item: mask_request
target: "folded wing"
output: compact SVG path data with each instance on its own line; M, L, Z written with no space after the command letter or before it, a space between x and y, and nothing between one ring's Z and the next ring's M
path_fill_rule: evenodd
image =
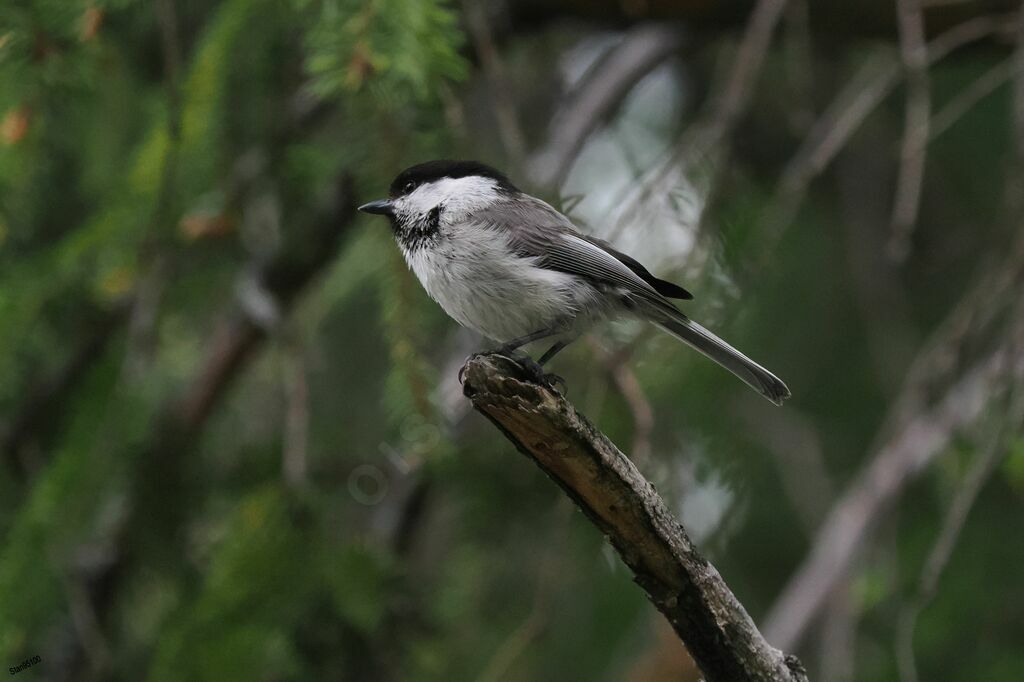
M693 298L684 288L655 277L637 261L613 248L601 240L581 234L567 218L545 203L538 200L517 201L503 204L481 214L476 217L507 235L513 248L521 255L536 258L537 264L543 267L579 276L597 284L621 289L623 293L640 299L649 305L679 313L677 309L665 298Z

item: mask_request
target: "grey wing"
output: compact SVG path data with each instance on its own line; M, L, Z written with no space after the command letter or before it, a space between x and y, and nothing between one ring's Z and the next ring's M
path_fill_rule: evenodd
M685 299L689 300L693 298L692 294L682 287L666 280L659 279L651 273L640 263L631 257L615 249L608 243L597 238L585 235L580 235L586 240L600 247L609 253L625 265L643 280L654 288L658 293L667 298Z
M614 251L599 241L580 234L567 218L545 203L537 200L528 203L518 200L491 209L477 217L508 234L511 246L521 255L537 258L538 266L577 275L599 285L608 286L621 290L624 295L675 315L681 314L652 284L616 256ZM654 278L637 262L638 267L649 277Z
M613 289L621 298L622 302L731 372L773 402L780 405L791 394L783 381L705 328L689 319L661 294L647 278L654 278L637 263L643 275L616 257L617 252L601 242L581 235L565 217L543 202L529 203L519 200L504 203L477 216L493 229L500 231L521 256L533 257L540 266L577 275L600 287Z

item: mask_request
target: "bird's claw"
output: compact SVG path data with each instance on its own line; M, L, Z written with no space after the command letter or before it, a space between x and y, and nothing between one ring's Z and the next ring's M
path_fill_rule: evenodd
M518 355L510 358L518 364L532 381L560 393L566 392L567 386L565 379L557 374L545 372L543 366L538 363L530 357L523 355Z
M467 358L467 363L474 358L482 356L500 357L513 363L523 370L529 379L538 384L562 394L567 393L567 383L564 378L557 374L545 372L543 366L525 354L514 352L507 352L501 349L489 352L476 353ZM462 382L465 368L465 363L459 373L459 381Z
M542 375L540 383L544 385L555 392L563 395L567 393L568 387L565 379L559 375L552 373L547 373Z

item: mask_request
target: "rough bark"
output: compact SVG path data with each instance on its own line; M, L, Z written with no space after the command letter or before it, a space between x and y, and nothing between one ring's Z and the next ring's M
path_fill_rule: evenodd
M496 354L471 357L462 370L463 390L476 409L493 422L512 443L556 482L608 538L632 572L637 583L668 620L709 682L755 680L803 681L807 679L801 662L769 645L715 568L701 556L654 488L621 451L558 393L533 382L516 363Z

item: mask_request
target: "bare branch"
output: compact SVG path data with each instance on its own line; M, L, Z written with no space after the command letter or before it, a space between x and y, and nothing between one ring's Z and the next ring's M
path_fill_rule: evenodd
M683 42L677 29L655 24L640 26L630 31L616 47L595 66L552 119L547 143L527 161L529 174L535 184L542 187L561 186L573 162L586 140L611 113L642 77L678 50Z
M812 44L808 0L794 0L789 2L784 14L784 29L781 44L787 85L791 104L784 113L790 128L795 134L804 130L812 124L815 116L813 99L815 58Z
M1013 98L1013 114L1012 119L1015 157L1011 170L1007 175L1007 182L1004 202L1006 214L1014 221L1019 216L1024 205L1024 9L1021 9L1015 29L1016 46L1013 55L1014 65ZM1016 229L1016 223L1012 226Z
M938 110L932 118L929 131L929 141L936 139L951 127L981 100L991 94L997 89L1014 77L1017 67L1015 58L1011 58L994 66L981 75Z
M899 63L871 61L864 65L852 79L840 91L815 124L783 171L779 183L762 219L765 245L762 265L766 262L785 229L792 220L810 184L833 160L869 115L899 83L901 72ZM1005 32L1014 25L1017 14L981 16L964 22L937 36L927 45L927 63L932 66L955 50L997 33Z
M563 567L558 564L559 554L566 544L573 509L568 500L562 499L556 509L556 517L553 521L535 572L536 582L531 611L496 650L493 656L478 678L478 682L488 682L507 679L507 671L518 657L525 651L531 642L541 635L551 616L550 610L553 594L557 592L560 577L564 575Z
M817 521L827 513L830 501L834 498L835 485L827 469L819 433L812 421L804 415L792 408L769 415L755 407L752 402L745 401L738 403L735 412L737 418L753 432L759 433L764 445L772 454L785 493L797 514L808 536L813 535Z
M282 459L282 475L287 485L294 489L303 489L307 483L308 461L307 445L309 438L309 391L304 343L297 339L288 344L284 352L283 380L286 404Z
M897 0L897 8L901 55L906 76L907 88L903 137L900 154L900 166L891 221L891 233L888 249L890 257L897 261L903 261L909 253L911 236L918 216L926 159L926 151L931 113L931 101L929 89L928 58L925 37L923 12L919 0Z
M491 91L494 112L498 126L498 133L505 150L515 165L520 165L525 155L525 139L516 109L515 101L508 87L508 81L504 66L497 49L484 4L470 0L464 0L462 6L469 33Z
M626 456L559 395L530 381L517 365L498 355L471 357L463 369L464 390L476 409L490 419L515 446L552 478L610 540L654 605L666 616L709 682L753 680L807 680L800 662L769 646L717 571L697 551L660 496Z
M617 390L629 408L633 421L633 436L631 450L633 461L642 464L647 460L651 449L650 439L654 424L653 409L638 380L628 363L628 353L613 353L605 350L593 341L590 345L614 383Z
M1024 328L1019 302L1024 280L1024 239L1018 239L1006 255L1004 266L985 270L975 286L965 295L909 369L901 394L894 402L882 431L894 433L835 505L816 535L811 552L769 612L765 628L771 641L785 647L794 646L837 583L842 580L875 521L887 505L940 454L955 433L972 422L996 397L1011 371L1024 374L1024 358L1021 353ZM953 371L964 366L963 347L980 334L996 345L996 351L954 382L937 406L929 409L926 398L941 382L952 381ZM1001 318L1009 327L1002 332L992 330Z
M715 122L724 132L732 127L745 110L751 97L754 83L762 67L774 31L787 4L787 0L759 0L746 25L745 32L734 61L732 70L722 95L715 108Z
M867 467L837 502L817 532L810 554L785 588L766 618L764 628L770 641L785 648L791 648L798 644L806 628L836 584L845 574L873 524L887 505L946 448L955 434L975 421L993 400L1011 370L1024 370L1024 359L1013 353L1014 345L1002 346L963 375L932 410L923 411L913 418L872 457Z
M714 192L718 173L721 169L728 152L728 145L723 145L749 104L757 78L765 62L772 37L787 5L787 0L759 0L748 20L735 57L719 98L713 102L707 114L691 126L683 135L678 157L711 161L711 178L709 182L709 193ZM686 141L691 136L696 138L695 142ZM696 154L690 151L690 147L696 147Z
M745 30L734 58L720 88L721 94L710 101L698 118L684 130L672 149L627 187L622 197L614 203L619 207L614 213L614 232L618 232L630 221L636 218L645 202L653 196L666 196L681 182L689 183L690 169L696 166L708 166L706 188L701 189L702 203L707 203L706 196L714 190L715 181L729 150L724 143L748 106L757 77L763 65L774 32L787 4L786 0L759 0L745 25Z
M935 595L940 577L948 563L972 508L980 492L995 470L1005 453L1007 436L1018 429L1024 414L1024 400L1018 386L1015 399L1011 397L1012 406L1007 416L1000 421L987 443L983 444L966 476L962 486L955 495L946 514L941 530L922 568L917 591L901 610L897 631L896 652L901 678L905 682L917 682L918 678L913 647L913 638L919 616Z
M829 597L824 616L821 621L818 661L820 668L817 673L820 678L832 682L851 682L856 679L857 649L857 626L862 606L855 590L851 589L850 578L840 581Z

